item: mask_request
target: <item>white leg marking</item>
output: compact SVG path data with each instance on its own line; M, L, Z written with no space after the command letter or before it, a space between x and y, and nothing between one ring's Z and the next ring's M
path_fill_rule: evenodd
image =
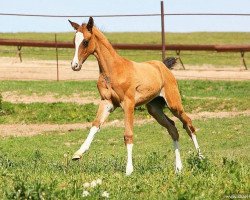
M93 126L90 130L88 136L84 142L81 146L79 150L75 152L72 158L73 160L77 160L81 158L82 154L86 152L89 148L93 140L95 135L100 129L99 127ZM101 103L102 105L100 106L104 106L104 109L101 114L100 125L102 125L110 113L114 108L113 104L108 101L103 100Z
M175 154L176 160L175 165L176 163L175 168L176 173L180 172L182 169L182 164L180 156L179 148L178 141L173 141L174 143Z
M91 143L94 138L95 134L98 132L99 128L94 126L90 129L90 131L87 137L87 138L81 146L79 150L75 152L72 159L80 159L83 153L85 153L89 148Z
M105 105L105 107L100 120L100 123L103 124L108 116L109 116L110 112L112 112L114 108L113 104L109 102Z
M133 144L127 144L127 159L126 174L127 176L131 175L131 174L133 171L132 156L132 152Z
M197 151L199 148L199 147L196 136L195 134L191 133L191 137L193 141L194 145Z
M75 35L75 52L74 57L72 63L72 67L76 66L76 64L77 66L79 62L78 55L78 50L80 45L84 39L83 33L79 32L78 31Z
M95 134L98 132L99 128L94 126L90 129L90 131L87 137L87 138L80 148L80 152L82 153L86 152L89 148L91 143L94 138Z
M191 133L191 137L193 141L195 147L198 153L198 155L200 159L204 159L204 157L201 152L200 149L199 145L198 144L197 139L195 134Z

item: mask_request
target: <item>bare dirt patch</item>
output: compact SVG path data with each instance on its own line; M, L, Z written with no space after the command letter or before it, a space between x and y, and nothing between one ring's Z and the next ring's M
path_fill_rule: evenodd
M76 123L74 124L21 124L14 124L0 125L0 137L17 136L31 136L39 134L47 133L52 132L64 132L76 130L89 128L91 125L91 123ZM216 113L212 112L202 112L194 114L189 114L189 116L193 119L199 119L220 118L226 118L233 117L241 115L248 116L250 116L250 110L246 110L248 111L238 112L220 112ZM110 122L105 123L104 127L114 126L117 127L122 127L124 126L124 122L119 120L115 120ZM153 122L156 121L152 118L148 119L138 120L135 120L135 125L140 125ZM175 118L173 118L174 121L178 120Z
M21 63L17 58L6 58L0 57L0 80L57 80L57 74L56 61L36 60L25 60ZM250 80L250 74L249 70L245 70L241 67L237 68L228 67L218 68L211 66L212 65L193 66L186 65L187 70L183 70L178 66L172 71L177 79L196 79L219 80ZM96 80L99 75L98 63L95 61L87 61L84 63L81 71L77 72L72 71L69 60L67 61L59 60L59 80Z
M62 96L58 97L54 94L37 95L37 94L26 95L20 94L17 92L11 92L7 91L9 92L4 92L2 93L3 101L14 103L23 103L27 104L32 103L53 103L60 102L69 103L86 104L91 103L96 104L96 105L100 103L100 100L90 96L83 97L77 94L74 94L69 97L67 96Z

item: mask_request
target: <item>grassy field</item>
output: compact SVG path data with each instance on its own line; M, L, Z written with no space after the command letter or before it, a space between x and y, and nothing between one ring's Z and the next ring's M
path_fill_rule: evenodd
M229 111L244 111L249 109L250 93L250 85L249 81L236 81L232 82L228 81L212 81L180 80L179 85L185 110L189 113L194 113L206 111L214 112ZM3 102L3 107L6 114L0 118L0 124L17 123L65 123L88 122L94 120L96 109L97 111L97 106L92 103L81 105L74 103L64 103L60 102L56 103L39 103L25 104L21 103L15 104L8 102ZM31 95L34 93L41 96L47 94L52 94L56 97L61 97L68 98L74 94L77 94L81 96L86 96L86 94L94 99L98 99L98 94L95 81L85 81L81 82L71 81L59 82L33 81L0 81L0 91L5 92L17 92L21 95ZM136 110L136 118L147 118L148 114L144 106L142 106ZM123 118L122 109L118 109L108 118L111 120Z
M239 116L226 118L197 119L193 122L198 131L198 140L206 160L200 161L195 154L193 144L182 127L181 122L176 122L180 135L181 156L184 168L181 174L175 175L174 170L174 153L171 139L164 129L154 122L135 126L134 132L135 136L133 159L135 172L129 177L125 177L126 150L123 140L123 128L113 127L106 127L98 133L90 149L79 162L74 162L70 159L75 150L77 150L88 134L88 129L70 131L50 132L30 137L8 137L0 139L0 199L83 199L82 194L85 189L91 194L84 199L104 199L101 195L104 191L108 191L111 199L228 199L231 195L249 195L250 187L250 169L249 165L250 159L250 131L249 116L237 115ZM250 86L250 81L223 81L181 80L179 84L184 105L189 113L196 113L204 111L218 112L223 111L229 112L234 111L239 112L249 110ZM41 123L60 124L92 121L94 117L97 106L93 104L80 105L72 103L32 103L28 104L7 102L0 99L0 126L4 124L28 124ZM85 97L98 98L95 81L63 81L59 82L49 81L0 81L0 93L11 92L22 95L30 96L34 93L41 97L48 94L60 97L69 98L75 94ZM136 118L144 119L149 118L144 106L136 109ZM101 178L102 184L92 188L84 188L83 184ZM110 115L110 120L123 119L123 113L119 109Z
M179 125L181 137L180 144L184 169L182 173L178 175L174 174L174 154L170 137L166 134L165 130L155 123L135 127L134 166L135 172L129 177L125 177L126 150L123 143L122 128L104 128L95 139L90 151L86 154L80 162L71 162L70 157L83 141L87 134L87 130L40 135L32 137L8 138L0 140L0 199L7 199L49 199L82 199L83 190L89 191L91 195L88 199L100 199L102 191L107 191L110 195L110 199L226 199L226 196L237 194L249 194L250 184L249 180L250 176L249 135L249 117L234 117L236 118L201 120L195 120L196 126L201 128L198 137L206 159L201 161L195 157L194 149L189 139ZM102 185L92 188L84 188L83 184L97 179L102 179Z
M169 44L249 44L250 37L250 33L215 33L200 32L196 33L166 33L166 43ZM204 52L197 52L183 51L181 54L181 58L185 64L196 65L209 64L222 67L223 66L238 66L242 65L239 53L226 53ZM131 32L127 33L104 33L112 43L128 43L161 44L161 34L158 32L151 32L135 33ZM27 48L23 47L22 52L24 59L55 59L55 49L45 48ZM151 59L161 60L161 52L155 51L127 51L119 50L118 52L125 57L132 60L138 61L153 60ZM0 38L11 39L26 39L43 40L54 41L54 33L0 33ZM4 56L9 57L16 56L16 47L12 47L0 46L0 56ZM59 49L59 60L68 60L73 58L73 49ZM58 33L58 41L72 41L75 32L69 33ZM171 56L175 55L175 52L168 51L166 56ZM247 61L250 57L250 54L246 52L245 56Z

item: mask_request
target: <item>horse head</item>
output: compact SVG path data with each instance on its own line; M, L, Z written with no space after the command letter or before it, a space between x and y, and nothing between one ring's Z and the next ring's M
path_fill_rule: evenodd
M90 55L94 53L95 47L95 43L93 38L92 29L94 25L94 21L92 17L90 17L88 23L84 23L81 25L78 24L69 20L67 21L69 21L71 25L76 31L74 39L75 51L74 57L71 63L71 66L74 71L80 71L82 66L82 65L89 56Z

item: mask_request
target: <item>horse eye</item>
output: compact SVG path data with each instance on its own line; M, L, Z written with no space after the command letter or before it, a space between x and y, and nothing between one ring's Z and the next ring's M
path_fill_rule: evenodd
M87 40L83 40L83 46L86 47L88 46L88 41Z

